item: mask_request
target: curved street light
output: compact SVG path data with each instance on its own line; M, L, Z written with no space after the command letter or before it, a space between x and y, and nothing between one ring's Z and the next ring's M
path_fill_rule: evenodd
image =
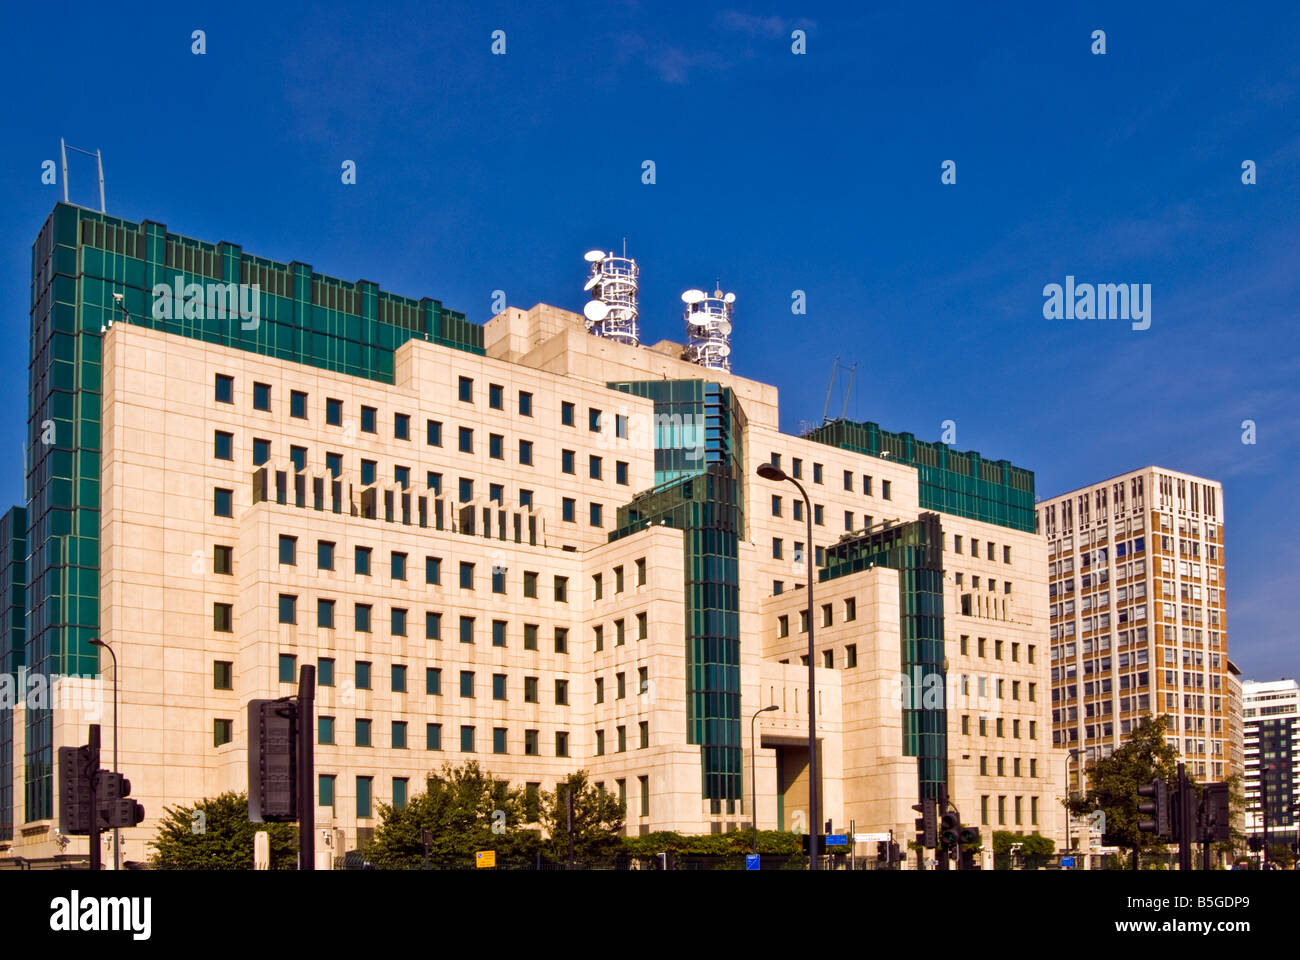
M807 572L808 610L808 671L809 805L810 811L809 870L819 870L819 832L821 828L818 798L818 773L816 731L815 662L813 579L813 556L815 552L812 541L812 506L805 489L800 482L770 462L757 466L757 476L770 481L788 481L794 484L803 497L807 524L807 540L805 546L804 560Z
M112 647L97 637L89 639L90 644L108 650L113 660L114 674L113 734L113 771L115 775L118 771L118 665L115 653ZM121 868L120 855L120 835L118 827L113 827L114 869L119 872Z
M756 711L751 719L751 780L753 795L753 802L751 812L754 836L753 841L753 854L758 855L757 797L756 764L756 756L758 748L755 732L755 721L760 713L777 710L778 706L774 704L761 708Z

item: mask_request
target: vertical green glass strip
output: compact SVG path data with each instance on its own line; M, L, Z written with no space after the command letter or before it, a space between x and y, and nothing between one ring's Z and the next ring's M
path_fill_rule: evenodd
M21 696L18 671L24 666L25 648L27 565L26 537L27 529L26 507L15 506L0 518L0 676L9 676L16 696ZM0 710L0 841L12 841L15 818L13 787L13 711L7 706Z
M938 514L928 512L911 522L886 527L846 539L826 549L826 562L818 577L823 582L876 566L885 566L899 571L901 668L911 694L903 711L903 754L918 757L919 797L939 799L939 787L947 783L947 727L946 704L941 695L936 704L923 698L926 690L947 691L944 663L944 629L942 531Z
M742 490L744 415L732 390L700 380L609 383L609 387L654 400L656 486L619 509L612 540L627 536L651 524L667 523L684 531L686 616L686 657L688 742L701 745L703 797L712 801L737 801L743 798L743 762L740 713L739 542L744 530Z

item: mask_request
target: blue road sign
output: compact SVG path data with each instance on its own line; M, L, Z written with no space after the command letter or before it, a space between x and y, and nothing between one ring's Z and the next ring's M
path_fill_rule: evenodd
M1075 868L1075 858L1071 856L1069 857L1061 857L1060 864L1063 869Z
M826 846L838 846L847 845L848 839L847 834L828 834L825 839Z
M746 870L760 870L760 856L757 854L746 854Z

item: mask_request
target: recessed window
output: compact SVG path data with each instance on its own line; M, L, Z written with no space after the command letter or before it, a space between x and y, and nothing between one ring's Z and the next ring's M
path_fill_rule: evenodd
M575 522L576 518L576 500L573 498L562 498L562 521L567 522Z
M213 623L214 631L226 633L232 632L233 628L232 624L233 616L233 605L225 603L214 603L213 608Z
M323 657L318 659L317 670L317 681L318 685L331 687L335 685L334 675L335 661L333 658L325 658Z
M214 719L214 746L220 746L232 741L233 737L233 721L229 719Z
M370 406L363 405L360 409L361 431L365 433L377 433L377 409Z
M556 575L554 579L554 596L555 602L567 602L567 596L568 578Z
M371 555L372 551L370 547L357 546L355 549L355 558L354 562L356 575L361 576L368 576L371 572Z
M426 639L437 640L441 640L441 613L437 612L429 611L426 614Z
M629 484L629 467L628 463L621 461L616 461L616 475L615 479L617 484L625 485Z
M589 504L590 526L595 527L599 527L603 526L603 509L602 504L598 503Z
M333 398L326 398L326 419L327 425L336 426L341 426L342 422L343 404L341 400Z
M568 681L564 679L557 679L555 682L555 703L558 705L568 705Z
M503 386L496 384L489 384L489 404L490 408L499 410L503 409Z
M592 432L599 432L601 428L601 419L602 415L600 410L595 408L589 408L589 430Z
M233 491L229 489L214 488L214 516L225 517L233 517Z
M318 598L318 609L317 624L318 628L333 629L335 625L334 621L335 601L331 599Z
M221 374L215 375L215 401L225 403L233 403L233 392L234 378L230 376Z
M254 438L252 442L252 458L254 466L259 466L267 462L270 457L270 441L265 439L258 438Z
M565 757L569 756L569 736L567 732L556 732L556 756L561 757Z
M307 394L302 391L292 390L290 394L291 405L290 406L290 416L294 418L307 419Z
M532 416L532 406L533 396L530 392L520 391L518 398L519 414L522 416Z
M233 547L225 545L214 545L214 574L233 575Z
M458 434L458 448L460 452L469 453L473 453L473 428L460 427Z
M371 736L372 728L372 721L367 718L357 718L355 722L355 745L358 747L370 747L372 744Z
M318 541L318 552L317 560L318 570L323 571L334 571L334 561L335 543L327 541Z
M570 474L576 473L575 462L575 453L571 450L562 450L561 463L561 468L563 473Z
M554 651L557 653L567 653L568 628L560 627L556 627L554 634Z
M391 579L397 581L402 581L406 579L407 561L407 553L394 551L391 555Z
M521 439L519 442L519 463L522 465L532 465L533 461L533 442Z
M214 661L214 671L213 688L219 690L233 690L233 661Z
M333 478L337 478L341 475L342 469L342 454L334 452L326 452L326 464L327 470Z
M539 738L539 730L525 730L525 755L537 756L539 752L538 742Z
M591 479L599 480L602 479L602 458L598 456L592 455L589 458L589 475Z
M410 440L410 419L409 415L399 413L394 415L394 438L400 440Z
M892 482L888 480L882 480L881 486L883 499L888 500L892 500Z
M538 639L539 627L535 624L525 624L524 629L524 650L538 650Z
M427 420L427 445L440 447L442 444L442 422L433 420Z
M473 403L473 382L472 378L462 376L458 378L458 395L459 401Z
M474 635L475 617L461 616L459 622L459 638L461 643L470 644L474 644Z
M463 698L474 698L474 672L462 670L459 675L460 696Z
M279 563L282 565L296 565L296 546L297 538L292 536L284 535L279 535Z
M391 685L392 692L406 693L407 689L407 667L404 665L392 664Z
M225 431L215 431L214 436L214 459L233 461L233 434Z
M407 749L407 722L403 721L392 721L391 727L392 747L395 749ZM394 779L395 784L401 783L403 787L402 805L405 801L405 781Z
M254 408L260 411L270 411L270 384L254 382L253 388Z
M504 436L497 434L489 434L489 457L493 459L504 459Z
M562 402L561 407L561 419L562 425L571 427L575 425L575 404L571 402Z
M296 603L297 597L293 595L279 594L279 623L292 625L296 623Z
M317 738L319 744L327 745L331 745L335 743L335 718L332 716L326 716L322 715L318 717L318 731Z
M359 661L355 665L355 685L356 689L365 689L367 690L371 688L371 662Z
M460 502L465 503L471 502L474 498L474 479L461 477L458 481L458 498Z
M402 608L392 608L390 620L390 632L391 636L407 636L407 610Z
M279 665L278 678L280 683L293 683L297 678L297 660L296 655L283 653L279 655L278 667Z
M362 486L370 486L376 483L377 475L377 461L364 459L361 462L360 477Z
M474 589L474 571L475 563L463 561L459 565L459 584L462 589Z
M441 695L441 669L431 667L426 669L426 695Z
M354 630L359 633L368 633L372 631L372 606L369 604L361 604L359 603L354 605Z

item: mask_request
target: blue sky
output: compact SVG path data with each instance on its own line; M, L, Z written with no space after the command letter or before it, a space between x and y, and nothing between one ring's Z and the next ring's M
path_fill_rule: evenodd
M1300 338L1295 327L1300 291L1300 14L1294 5L1126 4L719 4L321 4L218 4L187 12L170 6L22 5L11 8L0 46L5 150L0 155L0 300L6 312L0 449L12 451L0 478L4 504L21 500L31 242L62 188L40 184L41 161L57 158L59 138L105 153L108 212L287 261L442 302L483 323L496 288L522 308L540 301L580 309L587 248L627 245L641 265L643 339L683 339L679 292L716 280L737 293L735 372L780 386L785 429L820 420L833 359L858 365L848 415L938 440L944 419L957 422L956 445L1031 468L1045 497L1153 462L1225 483L1230 652L1249 677L1297 676L1297 618L1289 603L1300 569ZM1151 329L1136 332L1123 320L1044 320L1042 288L1069 275L1088 282L1152 284ZM72 200L94 202L93 161L72 161ZM808 314L791 314L791 291L806 290ZM506 31L506 55L490 54L492 31ZM342 161L357 162L357 184L341 184ZM956 184L940 184L942 161L956 161ZM1241 183L1242 161L1257 163L1257 185ZM791 53L793 29L806 31L807 54ZM1094 29L1106 31L1106 55L1090 53ZM1242 420L1256 421L1257 443L1242 444ZM191 54L193 30L205 30L207 53ZM656 184L641 183L642 161L656 162Z

